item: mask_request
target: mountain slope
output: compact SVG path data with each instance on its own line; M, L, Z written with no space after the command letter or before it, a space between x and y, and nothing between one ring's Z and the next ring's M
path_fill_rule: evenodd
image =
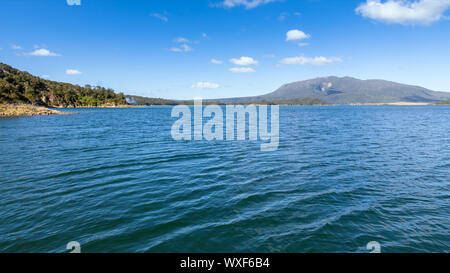
M360 80L348 77L341 78L335 77L320 78L287 84L272 93L262 96L263 98L270 99L316 98L335 104L370 103L414 102L436 102L450 98L450 93L444 92L435 92L421 87L401 84L393 82L381 80Z
M353 104L376 103L413 102L421 102L430 103L450 99L450 93L446 92L436 92L421 87L401 84L393 82L381 80L361 80L349 77L342 78L331 76L332 77L319 78L287 84L282 86L274 92L265 95L253 97L226 99L220 100L226 102L233 102L269 100L284 100L303 99L307 98L312 99L319 99L334 104Z

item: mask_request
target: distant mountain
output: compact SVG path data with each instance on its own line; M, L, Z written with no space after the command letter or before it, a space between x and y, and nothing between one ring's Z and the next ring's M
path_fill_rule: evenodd
M331 76L332 77L319 78L286 84L275 91L265 95L254 97L227 99L219 100L226 102L233 102L271 100L284 100L303 99L307 98L312 99L319 99L332 104L353 104L376 103L413 102L420 102L431 103L440 101L450 99L450 92L437 92L426 89L422 87L402 84L383 80L361 80L349 77L342 77L342 78Z

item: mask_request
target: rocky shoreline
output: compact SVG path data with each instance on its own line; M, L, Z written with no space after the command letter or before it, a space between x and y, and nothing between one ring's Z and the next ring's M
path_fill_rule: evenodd
M0 104L0 117L23 117L38 116L61 115L66 115L77 114L75 113L70 113L62 112L44 107L24 104Z

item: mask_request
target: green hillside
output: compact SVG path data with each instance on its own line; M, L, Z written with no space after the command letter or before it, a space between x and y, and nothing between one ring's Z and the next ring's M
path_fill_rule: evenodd
M111 106L115 106L127 104L123 94L116 94L112 89L108 89L101 87L92 87L88 85L83 87L66 83L62 83L53 81L45 80L14 68L6 64L0 63L0 103L12 103L16 104L20 103L27 104L56 107L88 107Z

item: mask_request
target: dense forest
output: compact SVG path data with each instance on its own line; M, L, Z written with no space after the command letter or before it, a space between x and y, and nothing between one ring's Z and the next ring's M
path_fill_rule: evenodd
M13 68L0 62L0 103L20 103L36 105L59 107L87 107L114 106L127 104L124 94L116 94L113 90L100 87L92 87L88 85L83 87L66 83L62 83L43 79Z

